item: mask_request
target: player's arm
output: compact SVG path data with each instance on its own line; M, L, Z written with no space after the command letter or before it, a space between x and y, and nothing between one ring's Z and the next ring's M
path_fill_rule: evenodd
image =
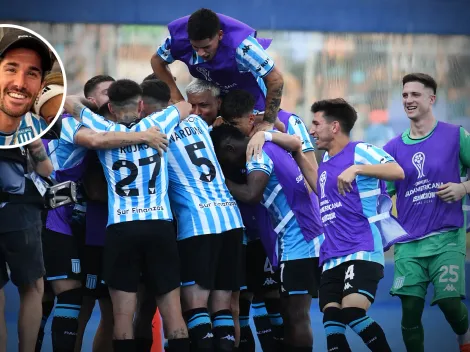
M405 177L404 171L398 163L396 163L392 156L387 153L383 150L370 144L362 143L356 145L355 156L355 163L341 173L338 177L338 189L340 194L344 195L352 190L352 182L360 175L379 179L389 181L403 180Z
M159 155L160 155L167 150L168 142L167 136L159 131L159 127L153 126L145 131L137 132L115 132L111 131L98 133L84 126L75 133L74 143L87 148L95 150L100 149L110 149L123 147L131 145L146 144L153 148L158 150Z
M37 139L24 147L28 150L33 165L34 171L41 176L46 177L50 176L53 170L53 165L48 156L41 139Z
M165 82L169 86L171 94L171 101L175 103L184 100L184 99L174 80L174 78L170 70L169 66L174 60L171 54L171 38L170 35L151 57L151 66L156 76L161 80Z
M261 157L257 158L253 157L246 163L247 175L247 180L246 184L237 184L229 180L226 180L227 186L236 200L246 203L251 203L258 204L263 198L263 194L270 176L273 171L273 162L266 153L262 152Z
M251 138L248 144L246 153L247 161L251 160L252 155L256 158L262 153L262 148L266 141L271 141L284 149L288 151L294 151L299 150L302 146L301 142L299 138L295 136L275 131L271 132L258 131Z
M139 144L147 144L153 148L157 149L160 155L164 150L165 152L168 142L165 134L160 133L158 127L153 127L141 132L121 132L107 131L111 124L101 116L93 113L87 108L83 107L80 113L82 123L72 119L63 119L61 137L71 143L77 144L90 149L110 149Z
M284 82L281 72L275 67L272 59L253 36L248 36L239 46L236 51L236 59L239 66L249 71L257 78L262 78L267 89L266 94L266 104L264 116L264 121L273 125L277 118L277 114L279 110Z
M447 183L439 187L439 191L436 193L443 201L450 202L459 201L465 196L470 193L470 180L459 183ZM459 155L460 161L464 168L470 169L470 133L461 127L460 130L460 151Z
M247 184L238 184L226 178L226 183L228 188L232 194L235 199L245 203L252 203L256 204L260 202L263 198L263 193L265 189L269 179L269 175L262 171L256 170L247 175Z

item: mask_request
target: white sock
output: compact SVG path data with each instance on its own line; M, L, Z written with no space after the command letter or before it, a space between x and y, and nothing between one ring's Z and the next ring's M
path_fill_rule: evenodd
M457 335L457 339L460 346L461 345L470 344L470 329L468 329L466 333L462 335Z

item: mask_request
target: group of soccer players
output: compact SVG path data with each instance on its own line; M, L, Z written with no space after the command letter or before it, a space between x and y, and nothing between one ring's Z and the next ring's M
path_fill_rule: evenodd
M313 339L310 316L311 299L318 297L329 351L351 351L344 333L348 325L372 351L391 351L383 329L367 314L384 273L384 250L395 244L395 281L391 293L400 297L403 309L402 332L407 351L424 351L424 335L421 320L427 286L431 281L436 289L432 304L438 304L457 336L461 351L470 351L470 338L467 309L461 300L465 294L466 205L470 184L465 178L470 166L470 134L460 127L438 122L432 112L437 86L433 78L424 74L411 74L403 77L403 103L411 128L382 148L349 139L357 117L356 110L343 99L320 100L312 104L313 121L309 131L300 117L279 108L282 91L282 75L264 50L271 41L257 37L253 28L226 16L203 9L169 24L170 35L150 59L154 73L139 84L131 80L96 75L84 87L85 98L68 95L59 138L44 142L53 166L56 181L71 180L80 184L84 202L48 211L43 238L46 278L56 299L52 328L54 351L80 350L81 340L96 299L100 302L101 320L94 342L94 351L149 351L152 343L152 320L158 306L168 351L255 351L254 334L264 351L312 351ZM195 79L186 88L186 103L168 67L175 59L185 62ZM391 216L391 194L396 194L398 219ZM321 164L316 162L314 145L325 152ZM51 312L53 300L44 298L44 316ZM249 324L251 306L257 332L253 333Z

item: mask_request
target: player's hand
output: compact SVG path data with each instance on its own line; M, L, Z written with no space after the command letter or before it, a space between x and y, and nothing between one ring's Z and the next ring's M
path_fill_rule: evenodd
M461 200L467 193L465 186L461 183L447 183L439 187L439 191L437 192L436 193L439 198L441 198L441 200L449 203Z
M145 133L145 137L144 138L147 144L151 147L157 150L158 153L160 157L164 154L163 153L167 151L168 143L169 143L166 135L162 133L161 133L159 128L155 126L154 126L143 132L141 133Z
M337 181L337 185L339 193L344 196L347 192L351 192L353 188L352 184L355 179L357 175L357 169L356 165L352 165L347 169L345 170L338 176Z
M218 116L214 121L212 125L213 128L215 128L225 123L225 122L221 116Z
M265 136L264 131L259 131L253 135L250 140L247 147L246 154L246 159L248 163L254 155L255 160L256 159L260 157L262 153L262 148L265 143Z

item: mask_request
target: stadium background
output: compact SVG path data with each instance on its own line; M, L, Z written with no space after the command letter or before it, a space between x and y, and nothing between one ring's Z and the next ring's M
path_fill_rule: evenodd
M439 120L460 124L470 130L470 3L466 0L420 0L410 3L394 0L318 1L296 0L264 0L221 2L215 0L165 2L142 0L131 2L115 2L111 0L83 1L71 3L53 0L44 3L27 0L22 2L11 2L0 11L0 23L19 24L34 30L50 41L62 59L67 76L69 94L81 94L86 80L97 74L108 74L117 78L129 78L140 81L151 72L150 57L168 34L166 24L177 17L187 15L201 7L207 7L246 22L258 31L258 37L269 37L275 39L268 51L284 75L285 84L281 107L302 117L308 126L311 122L310 107L315 100L327 98L344 97L355 106L359 114L359 119L354 130L353 139L362 140L381 146L409 125L401 104L401 79L404 74L414 71L429 73L438 81L437 103L434 112ZM394 351L403 351L404 347L401 341L399 301L387 295L393 276L393 253L389 250L385 277L380 285L376 303L370 313L383 325ZM450 328L436 307L426 309L423 319L426 336L426 351L453 351L456 347ZM7 286L7 313L9 336L9 350L15 350L15 333L14 319L18 308L16 292ZM326 350L317 303L315 299L312 305L313 328L316 335L315 350ZM191 79L184 65L177 62L170 67L182 92ZM355 336L351 335L354 352L366 350ZM92 336L86 339L84 352L90 349ZM97 318L89 326L90 331L96 328ZM45 344L43 351L50 350L50 344ZM467 269L467 292L469 284Z

